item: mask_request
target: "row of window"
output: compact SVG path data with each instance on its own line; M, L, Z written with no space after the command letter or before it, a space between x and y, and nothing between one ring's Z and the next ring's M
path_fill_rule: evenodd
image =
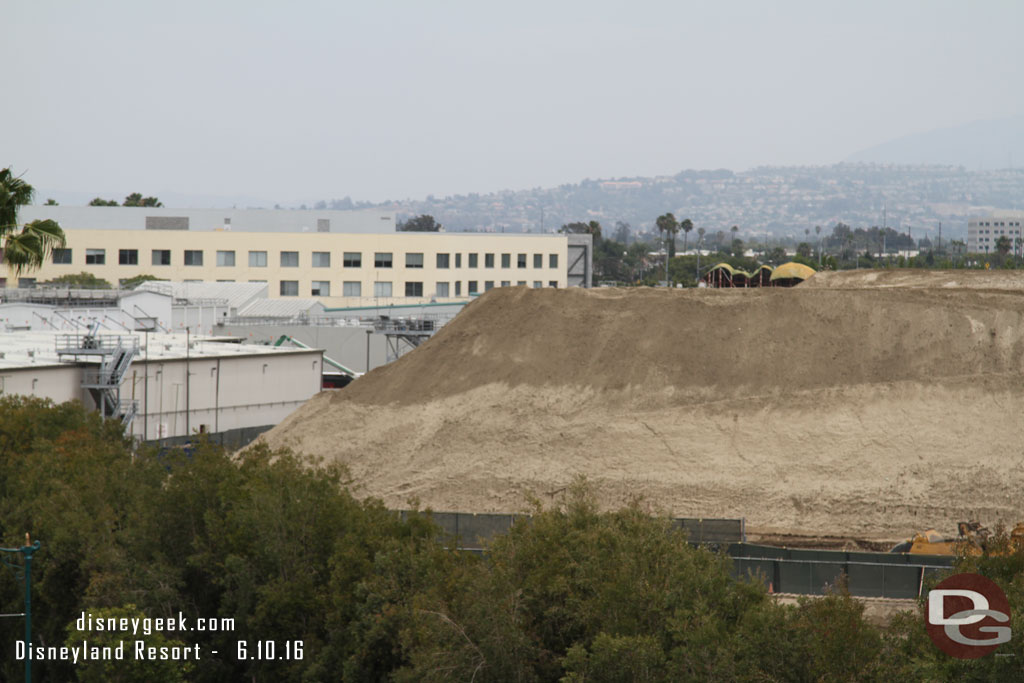
M463 254L436 253L436 267L440 269L451 268L454 256L454 268L462 268ZM484 268L495 268L496 256L500 256L501 268L512 268L512 253L484 253ZM139 265L139 249L118 249L118 265ZM184 250L183 266L204 266L204 250ZM86 265L106 265L106 249L86 249ZM268 267L268 251L248 251L248 267ZM171 265L171 250L155 249L151 253L151 265L158 266ZM236 252L217 250L215 264L219 267L234 267L236 263ZM363 256L361 252L344 252L342 262L344 268L362 268ZM299 251L280 251L280 267L299 267ZM374 252L374 268L393 268L393 252ZM311 267L331 267L331 252L312 252ZM72 264L72 248L53 250L53 264ZM405 253L405 268L424 268L424 253ZM465 254L468 268L479 268L479 253ZM529 254L515 254L517 268L527 268ZM543 268L544 254L534 253L532 257L533 269ZM558 268L558 254L548 254L548 268Z
M458 297L463 296L463 281L454 281L454 291L449 282L437 282L434 295L439 298ZM331 281L312 281L310 295L316 297L331 297ZM291 280L283 280L279 282L279 296L299 296L299 281ZM341 295L345 297L361 297L363 294L361 281L344 281ZM373 297L394 297L393 283L388 281L374 282ZM405 297L424 297L423 282L404 282L404 293ZM474 295L479 293L479 281L466 281L466 295ZM495 281L484 281L484 292L495 287ZM532 288L543 288L543 281L533 281ZM501 281L499 286L508 287L512 285L512 281ZM557 281L549 281L548 286L557 289ZM516 286L526 286L528 281L517 281ZM221 282L231 282L231 280L217 280Z
M992 227L1021 226L1020 222L990 221L983 222L979 221L978 224L980 226Z

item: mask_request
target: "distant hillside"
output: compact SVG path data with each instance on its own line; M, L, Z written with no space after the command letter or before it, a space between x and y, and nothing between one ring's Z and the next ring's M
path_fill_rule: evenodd
M1024 115L1010 118L976 122L902 137L861 151L849 157L847 162L868 162L898 164L933 164L963 166L969 170L981 170L1004 169L1012 166L1024 166Z
M941 223L945 237L963 237L969 218L997 209L1018 209L1024 197L1024 170L974 170L952 165L905 165L866 163L844 163L831 166L805 167L762 167L735 173L728 170L684 171L671 176L600 179L555 187L409 200L380 204L403 218L430 213L450 231L552 232L567 222L598 220L609 234L615 232L618 220L630 224L632 231L656 235L655 218L668 210L713 234L737 225L743 238L767 233L801 239L817 225L827 228L840 221L856 227L881 226L884 221L901 231L912 229L915 235L936 234Z

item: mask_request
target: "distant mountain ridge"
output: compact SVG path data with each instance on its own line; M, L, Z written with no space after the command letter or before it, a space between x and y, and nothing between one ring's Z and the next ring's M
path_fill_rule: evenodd
M969 170L982 170L1005 169L1014 166L1024 166L1024 115L1001 119L980 121L904 136L860 151L847 158L846 162L869 162L895 164L932 164L962 166Z

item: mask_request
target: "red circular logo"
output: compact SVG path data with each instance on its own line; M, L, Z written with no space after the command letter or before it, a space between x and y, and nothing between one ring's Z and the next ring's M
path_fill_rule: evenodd
M990 654L1001 644L1009 642L1011 636L1009 603L1002 589L989 579L975 573L964 573L948 577L928 593L925 616L927 632L938 647L952 657L963 659L974 659Z

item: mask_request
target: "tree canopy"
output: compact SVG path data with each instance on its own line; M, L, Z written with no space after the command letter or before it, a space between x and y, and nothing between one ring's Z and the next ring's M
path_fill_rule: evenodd
M439 232L443 227L440 223L436 222L433 216L429 215L423 214L398 223L397 227L397 231L427 232Z
M0 170L0 244L3 248L3 259L14 273L18 274L41 267L54 248L62 248L65 244L65 235L58 224L51 220L36 220L19 227L18 216L20 207L31 203L34 196L34 188L8 168Z
M161 207L164 205L155 197L144 197L139 193L136 192L129 195L124 199L123 206L128 207Z
M71 286L95 289L111 289L111 283L91 273L83 271L76 274L66 274L52 279L44 284L59 285L67 285Z

